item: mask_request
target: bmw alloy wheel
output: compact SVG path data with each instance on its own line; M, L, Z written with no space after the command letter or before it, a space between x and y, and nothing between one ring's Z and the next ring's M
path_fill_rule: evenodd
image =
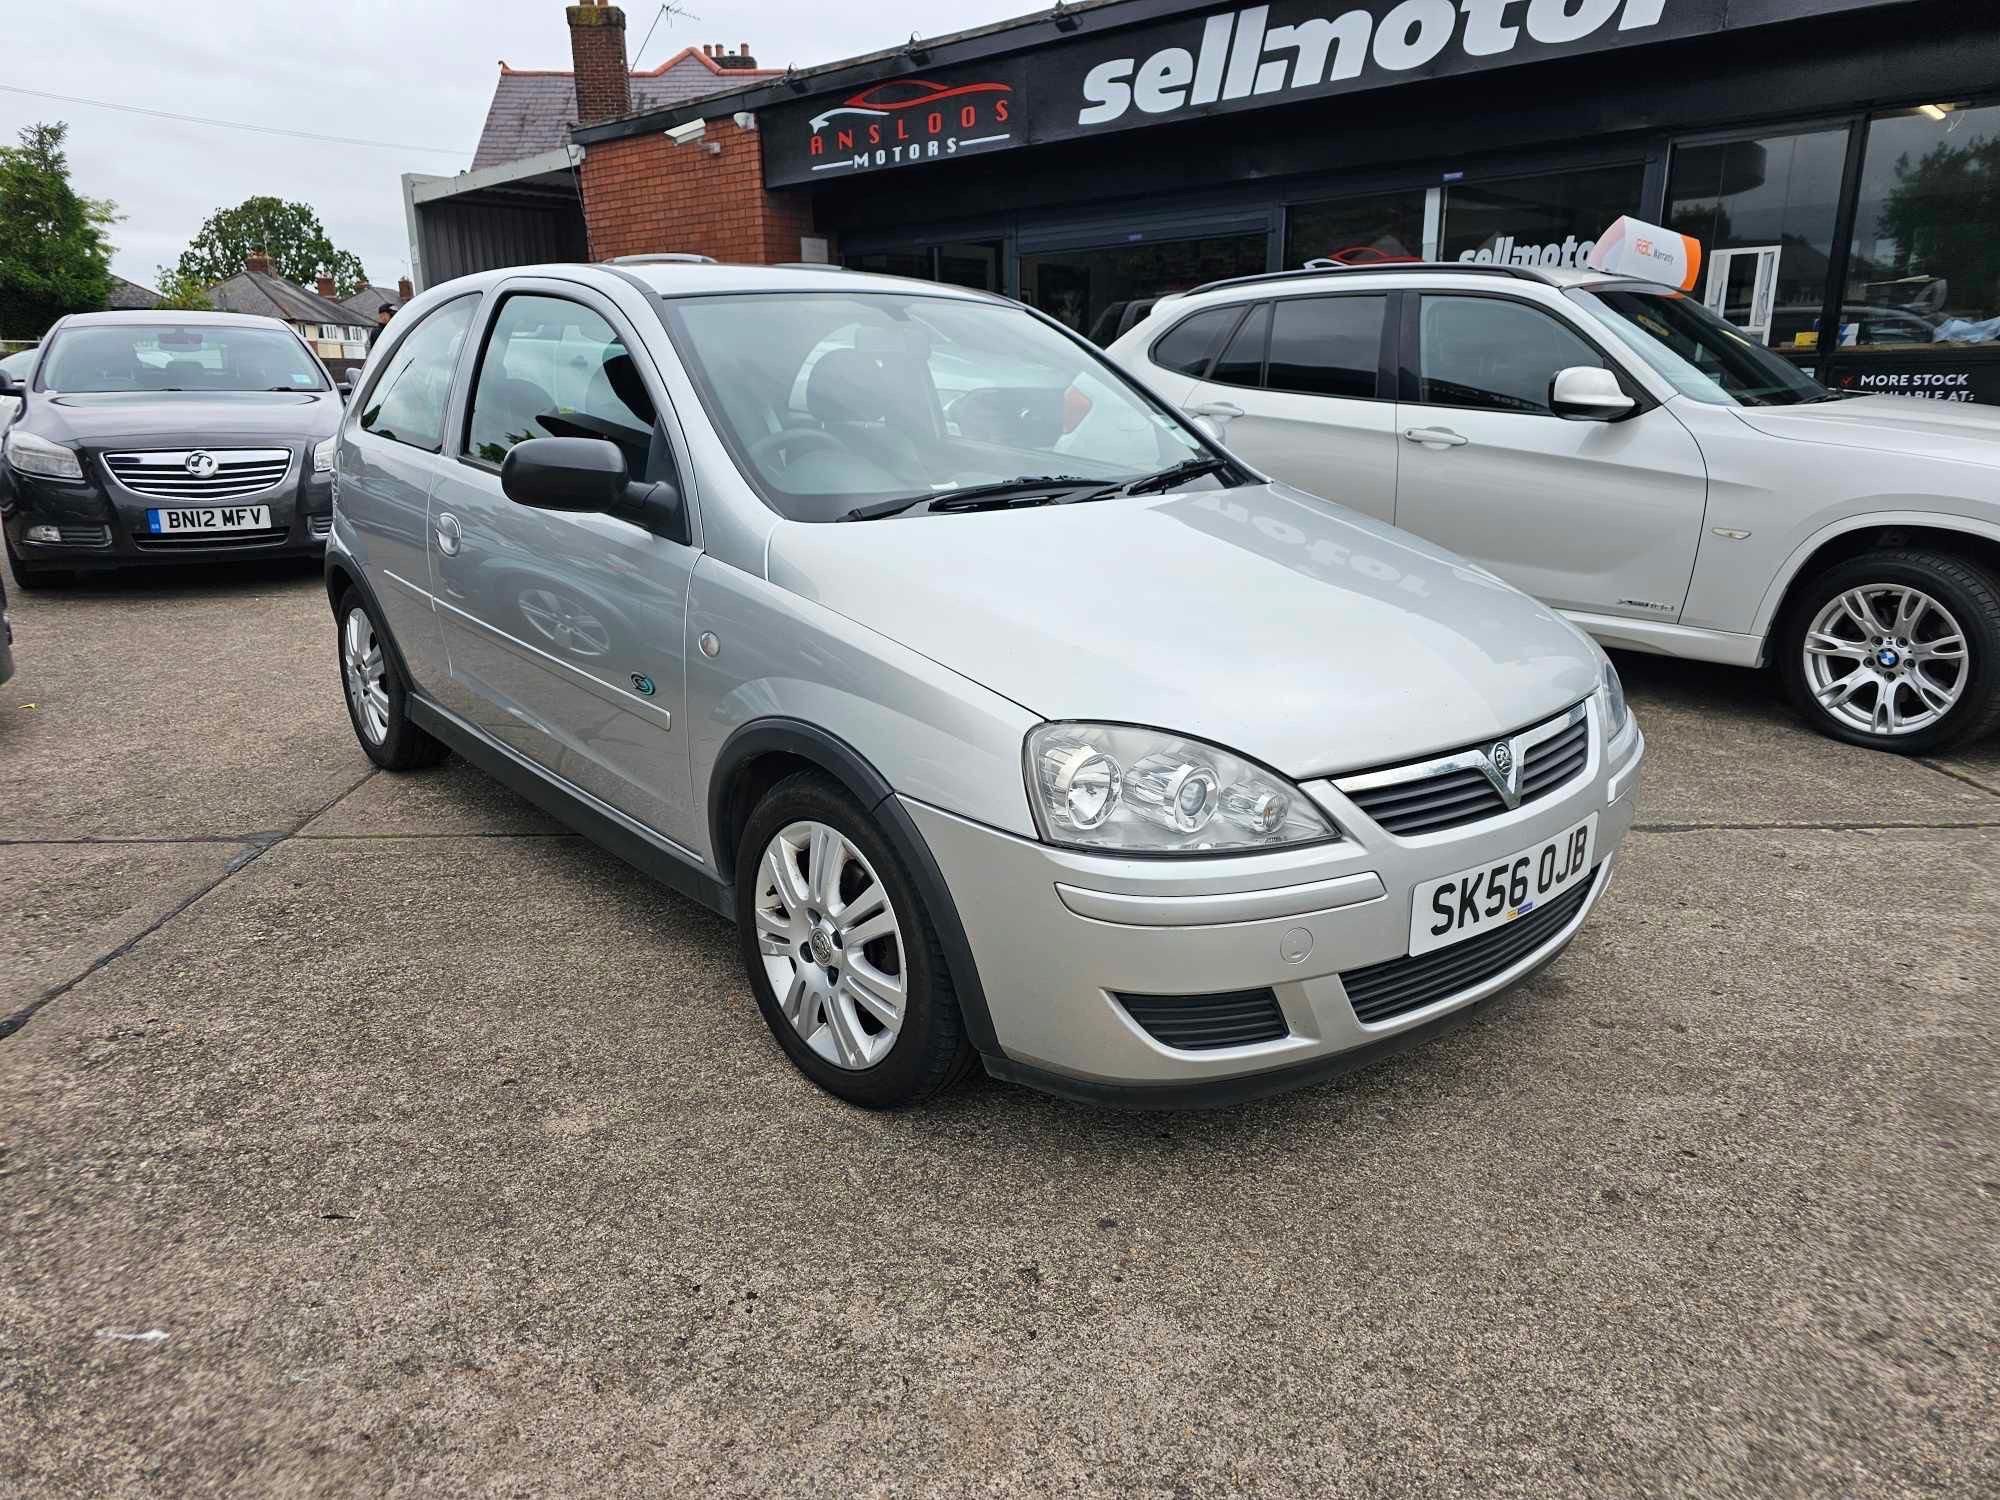
M783 1015L814 1054L842 1069L857 1071L878 1064L896 1044L905 1015L907 966L902 931L886 887L863 854L839 831L820 821L798 821L785 826L768 843L759 862L754 907L759 952Z
M384 744L388 731L390 706L383 649L365 610L358 607L349 609L342 628L342 662L347 691L357 720L373 745Z
M1966 634L1949 610L1931 595L1908 585L1886 584L1850 588L1828 601L1810 623L1802 642L1806 685L1826 713L1854 729L1877 735L1907 735L1933 726L1953 710L1965 691L1971 667Z

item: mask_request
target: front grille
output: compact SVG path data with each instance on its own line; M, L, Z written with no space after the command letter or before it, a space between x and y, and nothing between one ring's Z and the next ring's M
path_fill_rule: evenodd
M281 543L287 539L290 530L286 526L259 530L227 532L156 534L135 530L132 540L140 548L165 550L250 549Z
M1491 744L1471 747L1413 765L1340 778L1335 785L1385 831L1401 836L1438 832L1498 815L1509 808L1505 797L1483 767ZM1502 736L1520 762L1519 806L1547 796L1579 774L1588 762L1589 718L1582 704L1562 715L1512 736Z
M1195 995L1158 995L1116 994L1114 998L1153 1039L1166 1046L1182 1050L1206 1050L1275 1041L1290 1034L1274 992L1268 988Z
M189 450L106 454L106 468L128 491L148 497L190 505L210 504L244 498L278 486L288 475L293 457L286 449L253 449L245 450ZM214 473L201 476L188 470L188 459L204 452L217 462Z
M1372 1025L1429 1006L1482 984L1516 964L1549 941L1575 918L1599 880L1601 865L1583 881L1520 918L1465 942L1417 956L1396 958L1343 973L1340 978L1359 1022Z

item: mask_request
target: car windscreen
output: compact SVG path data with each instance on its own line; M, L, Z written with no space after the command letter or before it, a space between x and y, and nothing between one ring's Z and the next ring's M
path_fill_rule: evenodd
M904 497L930 497L1030 476L1076 476L1085 480L1124 481L1208 454L1199 440L1086 347L1019 306L910 293L804 292L685 297L666 304L666 324L709 414L747 480L777 513L801 521L833 521L857 506Z
M247 326L144 324L97 324L64 329L55 336L41 371L40 387L47 391L87 393L167 391L233 392L322 391L328 388L317 363L297 337L279 329Z
M1708 404L1742 406L1788 405L1836 399L1826 388L1691 297L1666 287L1609 285L1570 290L1570 297L1601 314L1604 323L1680 393Z

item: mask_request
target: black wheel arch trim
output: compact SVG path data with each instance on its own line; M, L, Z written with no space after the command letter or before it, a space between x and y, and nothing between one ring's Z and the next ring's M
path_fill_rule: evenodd
M709 776L709 821L716 866L726 881L733 880L735 851L727 832L737 819L730 792L738 771L761 755L782 754L804 760L829 774L875 818L919 889L945 954L969 1039L987 1062L1004 1058L970 944L944 876L921 833L886 779L855 747L820 727L792 717L767 717L739 725L722 744Z
M361 594L375 623L378 636L385 642L404 690L411 693L416 683L387 622L388 617L375 590L362 569L353 559L329 546L325 553L323 575L327 586L328 604L339 628L339 601L344 589L336 591L334 584L336 576L346 579L347 585Z

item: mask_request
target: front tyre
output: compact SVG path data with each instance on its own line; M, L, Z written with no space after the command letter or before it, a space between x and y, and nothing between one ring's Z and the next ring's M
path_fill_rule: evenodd
M739 941L758 1004L780 1045L799 1069L826 1091L867 1108L897 1108L925 1101L963 1076L975 1057L929 914L897 853L873 820L831 780L816 772L800 772L779 783L754 809L739 845L735 886Z
M1872 552L1835 565L1805 587L1789 608L1779 642L1781 668L1791 698L1816 728L1835 738L1870 748L1908 754L1926 753L1973 740L2000 725L2000 581L1980 565L1950 554L1901 547Z
M407 686L400 677L386 636L359 590L351 586L343 593L336 608L336 646L349 717L362 748L377 765L389 770L409 770L436 764L446 756L446 747L409 719Z

